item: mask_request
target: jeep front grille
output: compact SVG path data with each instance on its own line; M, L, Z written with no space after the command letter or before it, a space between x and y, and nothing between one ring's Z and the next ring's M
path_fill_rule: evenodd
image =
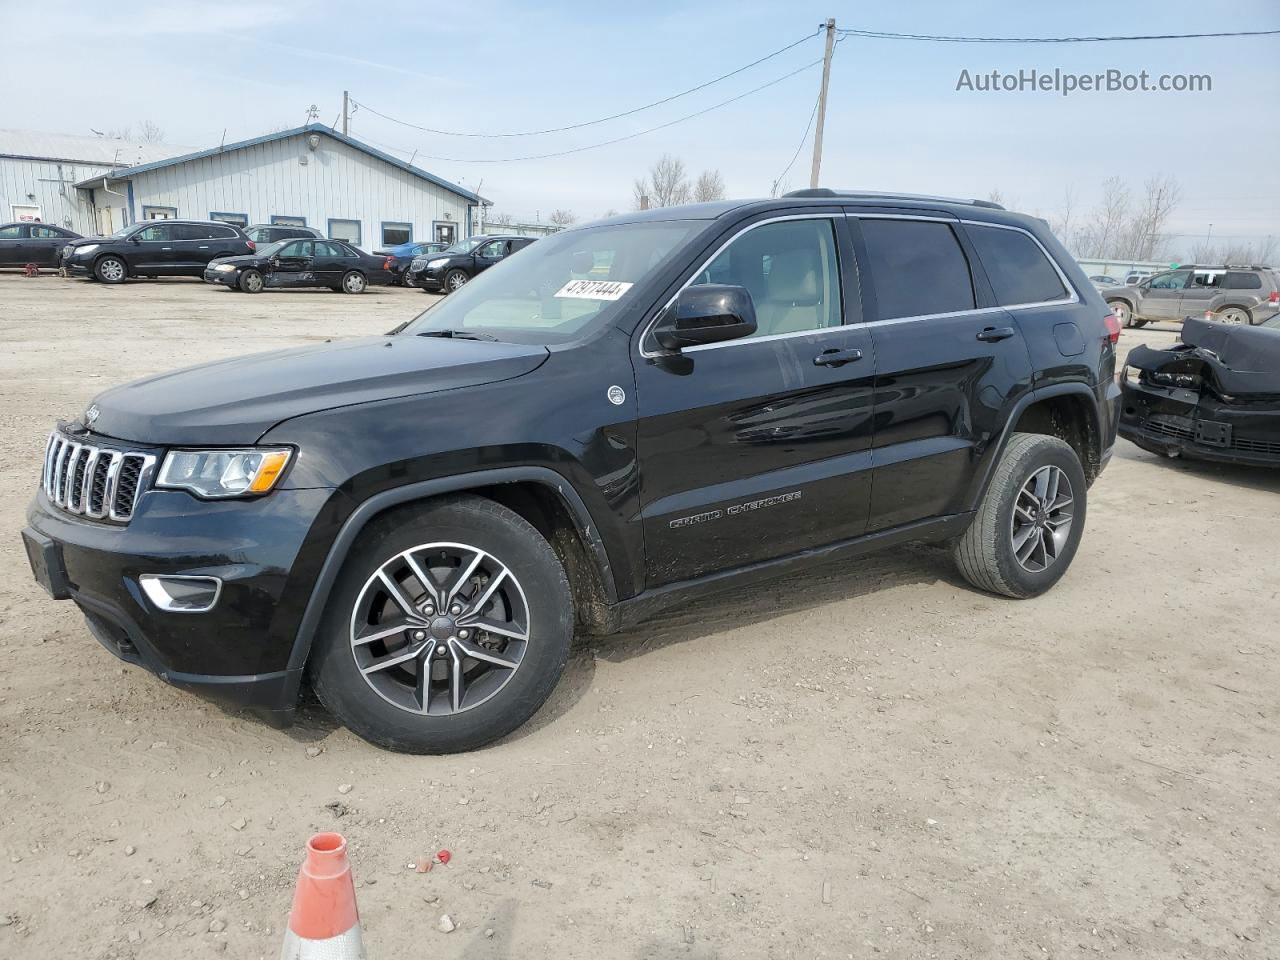
M156 457L146 453L117 450L72 440L56 432L51 434L46 449L42 479L43 491L53 504L69 513L96 519L125 523L132 517L139 496L145 490L156 465Z

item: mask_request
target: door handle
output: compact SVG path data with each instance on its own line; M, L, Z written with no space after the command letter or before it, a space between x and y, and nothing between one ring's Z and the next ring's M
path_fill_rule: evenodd
M1013 337L1016 331L1011 327L986 327L975 336L977 340L985 342L998 342Z
M860 349L851 349L841 350L832 348L824 351L812 361L815 365L837 367L862 359L863 354Z

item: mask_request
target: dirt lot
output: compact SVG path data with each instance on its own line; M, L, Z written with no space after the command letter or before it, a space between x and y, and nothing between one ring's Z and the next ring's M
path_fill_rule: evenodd
M183 280L117 287L0 273L0 802L0 957L276 957L304 840L312 830L338 828L350 837L369 956L625 958L834 957L1277 957L1280 607L1277 591L1280 474L1159 460L1121 441L1112 465L1091 492L1089 528L1070 575L1045 598L1014 603L963 586L941 550L918 548L837 565L683 608L624 635L580 647L558 692L528 728L474 755L422 759L379 752L340 729L316 706L285 733L222 711L115 661L92 639L72 605L49 602L30 579L18 538L48 428L109 384L179 365L320 338L384 331L425 304L420 292L394 290L347 298L324 291L239 296ZM405 863L445 847L453 863L420 876ZM1122 343L1172 340L1172 332L1126 332ZM446 912L458 930L436 930Z

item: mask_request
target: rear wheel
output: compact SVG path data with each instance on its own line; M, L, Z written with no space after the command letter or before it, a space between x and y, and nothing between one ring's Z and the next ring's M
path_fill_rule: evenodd
M247 293L257 294L262 292L265 286L265 281L261 272L255 269L246 269L241 273L237 283L240 290Z
M1249 311L1239 306L1227 306L1218 311L1215 316L1215 319L1222 323L1234 325L1248 325L1252 322Z
M1128 303L1122 300L1112 300L1107 303L1113 314L1122 327L1130 327L1133 323L1133 316L1132 311Z
M124 282L128 275L127 266L121 258L113 255L107 255L98 260L94 268L94 274L97 279L105 283L116 284Z
M507 508L479 497L448 498L375 521L357 542L332 593L311 666L314 687L322 702L353 732L379 746L410 753L446 753L474 749L507 734L527 721L549 696L565 667L572 637L573 607L565 571L547 541L525 520Z
M977 588L1015 598L1030 598L1049 590L1067 570L1076 552L1085 524L1087 489L1083 469L1073 448L1061 439L1047 435L1019 433L1012 437L1000 458L972 525L953 547L953 556L962 575Z
M341 288L344 293L351 294L359 294L365 291L367 284L365 276L357 271L348 271L343 277L341 283Z

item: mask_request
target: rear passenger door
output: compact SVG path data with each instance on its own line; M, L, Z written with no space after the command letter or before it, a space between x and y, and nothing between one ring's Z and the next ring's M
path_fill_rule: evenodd
M874 465L869 532L968 510L967 497L985 449L998 438L1009 399L1030 389L1030 366L1026 344L1013 318L997 305L957 218L859 211L849 218L876 355Z
M862 324L858 286L842 218L837 212L762 219L733 229L701 263L691 264L686 286L711 283L743 286L753 298L758 327L753 337L665 352L642 335L635 369L642 487L642 518L650 588L689 579L714 571L747 565L858 536L865 530L870 483L874 357L870 335Z
M340 281L343 274L354 258L350 258L347 249L337 242L317 240L314 244L314 255L312 265L315 284L324 286L329 285L336 286Z

